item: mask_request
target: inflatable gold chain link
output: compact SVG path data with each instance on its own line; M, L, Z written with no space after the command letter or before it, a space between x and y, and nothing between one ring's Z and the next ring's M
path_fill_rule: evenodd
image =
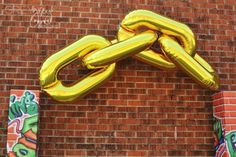
M128 14L121 23L120 28L118 32L117 39L111 42L100 36L94 35L88 35L50 56L43 64L40 71L40 82L42 89L54 99L58 101L72 101L87 94L110 78L115 70L116 62L125 58L132 56L146 63L162 69L173 69L177 68L181 69L201 85L214 90L218 89L219 85L218 77L213 68L202 58L195 52L196 44L194 35L190 28L184 24L180 23L147 10L137 10ZM94 71L86 75L82 79L70 86L63 85L61 81L57 79L58 72L63 68L75 60L79 60L82 66L88 69L94 69ZM160 45L161 52L155 52L151 47L155 41Z

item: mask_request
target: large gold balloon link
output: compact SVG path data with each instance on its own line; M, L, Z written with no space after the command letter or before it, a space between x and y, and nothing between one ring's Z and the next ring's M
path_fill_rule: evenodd
M40 82L42 89L54 99L58 101L72 101L85 95L101 85L112 76L115 69L116 62L127 57L132 56L144 62L155 66L162 69L174 69L178 67L184 71L201 85L211 89L217 89L219 85L217 75L213 69L205 60L195 53L196 44L194 35L190 29L185 25L165 17L161 16L150 11L142 10L138 10L132 12L125 17L118 32L118 39L111 42L102 37L95 35L89 35L84 37L49 57L43 64L40 70ZM88 69L95 69L95 72L88 74L76 82L72 85L64 85L57 77L60 70L75 60L80 60L80 65ZM150 48L156 40L159 44L162 51L160 52L156 52Z
M150 50L143 51L134 56L136 58L141 61L162 69L173 69L177 67L181 69L185 72L197 82L203 86L211 89L215 90L219 88L219 80L218 76L213 68L202 58L195 52L196 44L194 35L190 28L184 24L178 22L173 20L159 15L150 11L144 10L138 10L132 12L126 16L124 20L121 22L121 26L118 32L118 41L122 41L134 36L140 32L144 30L149 29L156 31L163 35L157 40L161 48L162 52L157 52Z
M85 95L97 86L101 84L108 78L111 76L115 69L115 63L100 69L94 73L90 73L80 80L75 83L71 86L63 85L61 81L56 77L61 69L77 59L81 59L87 54L92 51L94 51L110 45L111 43L104 38L94 35L89 35L84 37L72 44L63 49L49 57L43 64L40 70L40 83L42 87L42 90L48 94L54 99L61 102L66 101L74 101L77 97Z
M118 43L112 45L109 41L102 37L94 35L89 35L84 37L49 57L43 64L40 70L40 82L43 91L44 91L54 99L58 101L65 102L72 101L87 94L97 87L102 85L113 73L115 69L115 61L125 58L142 51L150 47L157 39L157 35L151 31L146 31L134 37ZM62 83L57 77L60 70L75 60L80 60L82 66L86 67L88 69L96 69L96 71L89 74L85 76L80 80L69 86ZM89 65L90 61L98 63L96 67ZM89 62L84 62L83 60L89 58ZM99 58L95 57L99 54Z

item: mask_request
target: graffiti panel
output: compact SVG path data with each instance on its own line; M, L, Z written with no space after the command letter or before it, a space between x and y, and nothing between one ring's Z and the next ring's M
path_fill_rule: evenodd
M226 134L225 139L227 147L227 150L230 156L232 157L236 157L236 130L232 131L230 131L230 132Z
M7 156L10 157L33 157L37 156L37 136L38 130L39 102L39 91L21 90L12 90L11 89L9 106L8 123L7 147Z
M215 143L214 141L215 153L215 157L236 157L236 130L231 131L229 132L225 132L225 130L223 126L222 119L215 116L214 115L213 123L214 135Z

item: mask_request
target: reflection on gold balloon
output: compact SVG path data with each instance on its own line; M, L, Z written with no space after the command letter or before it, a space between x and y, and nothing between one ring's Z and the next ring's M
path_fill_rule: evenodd
M64 102L73 101L78 98L80 98L91 92L91 91L100 86L107 80L111 77L114 72L116 63L114 63L104 68L98 70L87 75L82 79L77 81L74 85L68 86L63 85L60 80L56 82L58 83L49 88L45 88L44 91L48 93L54 99L58 101Z
M157 32L162 37L159 37L158 42L161 48L162 48L162 52L156 52L150 49L141 52L135 55L134 57L141 61L159 68L168 70L169 69L175 69L177 65L177 67L183 70L191 77L197 82L203 86L214 90L218 89L219 85L219 79L213 68L202 58L195 52L196 44L195 37L192 31L188 26L168 18L146 10L137 10L128 14L121 23L118 33L118 40L121 41L126 40L135 36L141 32L145 30L153 30Z
M154 51L150 49L143 51L133 56L135 58L141 61L154 66L161 69L175 69L176 66L171 62L162 54ZM124 28L120 27L117 36L118 36L118 40L121 41L125 40L134 36L135 36L134 30L133 32L125 30Z
M163 35L158 40L162 49L168 57L169 58L179 67L191 77L203 86L207 87L213 90L219 89L218 88L218 77L215 75L213 75L199 64L195 59L185 52L185 51L176 41L171 38L167 36Z
M148 29L148 30L159 31L160 33L172 36L178 39L178 40L184 48L186 52L190 54L192 56L194 56L195 52L196 44L195 37L193 33L190 28L186 25L168 18L157 14L153 12L145 10L137 10L128 14L121 23L121 27L130 32L132 32L136 34L143 30ZM119 33L118 31L118 36L119 40L122 40L122 36L119 37Z
M79 97L83 96L90 92L98 86L99 86L111 76L115 69L115 63L110 65L105 66L104 68L100 69L94 73L86 75L85 77L73 85L69 86L63 85L60 80L56 79L58 74L61 69L77 59L81 59L87 54L92 51L103 48L111 44L109 41L102 37L94 35L88 35L75 42L49 57L43 64L40 70L40 82L43 91L50 95L54 99L58 101L72 101Z
M219 87L219 79L213 68L202 58L195 52L196 44L195 38L193 33L189 27L181 23L168 18L146 10L137 10L128 14L121 23L117 36L117 39L112 40L111 42L102 37L95 35L88 35L50 56L43 64L40 71L40 83L42 87L42 90L49 94L55 100L64 102L67 101L72 101L87 94L99 86L111 77L115 69L116 62L123 59L131 56L146 63L165 70L174 69L181 69L201 85L210 89L215 90ZM75 60L80 60L80 66L89 69L95 69L92 73L88 74L72 85L64 85L57 77L60 70ZM155 41L157 42L161 48L161 52L156 52L151 47Z
M157 35L151 31L146 31L126 40L119 42L98 51L95 51L89 54L84 57L83 62L84 63L86 67L91 68L101 67L118 61L138 53L150 47L157 39Z

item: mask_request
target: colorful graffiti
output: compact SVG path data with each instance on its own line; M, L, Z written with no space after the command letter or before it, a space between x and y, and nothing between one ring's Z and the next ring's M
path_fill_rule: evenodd
M227 149L231 157L236 157L236 131L232 131L228 133L227 133L225 137L225 140L227 144Z
M222 120L220 118L214 117L213 120L214 137L215 141L214 144L215 150L216 154L215 152L215 157L223 157L223 153L224 155L226 151L226 148L224 140L224 130L222 126Z
M7 148L7 156L10 157L35 157L37 153L37 142L38 122L38 113L39 107L38 103L39 97L39 91L31 91L15 90L11 90L8 119L8 125Z
M215 153L215 157L236 157L236 130L225 133L225 131L223 127L222 120L220 118L214 117L213 122L214 135L215 143L214 141Z

